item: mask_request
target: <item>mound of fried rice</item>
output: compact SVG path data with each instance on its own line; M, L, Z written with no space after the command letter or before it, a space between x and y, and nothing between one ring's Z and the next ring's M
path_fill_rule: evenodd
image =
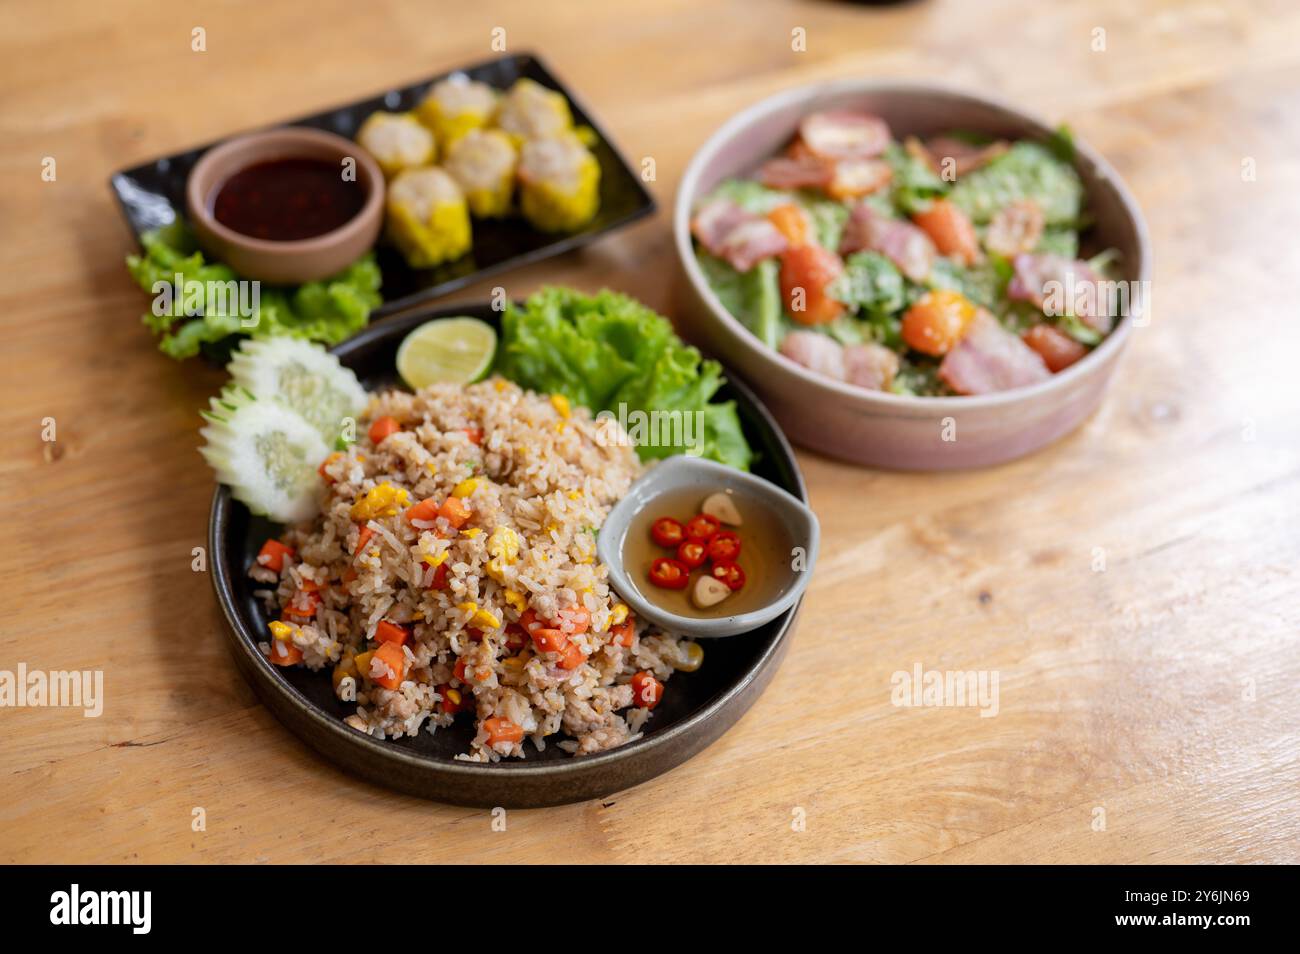
M596 530L642 469L629 440L610 440L611 421L594 421L589 411L494 378L471 386L435 385L413 394L395 390L373 395L356 443L322 464L328 487L318 519L287 529L282 540L295 551L278 572L256 562L250 570L272 615L292 624L288 633L307 668L333 670L336 695L357 707L345 720L353 728L380 738L398 738L449 726L455 718L477 719L471 751L456 757L477 762L524 756L528 739L540 751L551 741L576 755L596 752L638 739L651 709L633 705L632 675L647 670L662 682L700 656L697 648L636 621L631 646L620 645L610 630L627 615L595 554ZM367 660L368 673L348 664L371 648L381 621L407 626L405 678L396 689L383 688L372 679L391 673L378 658ZM562 669L558 653L540 651L517 624L526 610L564 632L586 657L576 668ZM456 490L471 513L459 532L444 518L412 522L404 510L420 500L446 500ZM523 729L523 741L492 740L484 721L506 719ZM366 435L371 420L394 417L402 428L374 445ZM433 582L440 564L447 567L439 589ZM587 610L589 625L580 630L581 608Z

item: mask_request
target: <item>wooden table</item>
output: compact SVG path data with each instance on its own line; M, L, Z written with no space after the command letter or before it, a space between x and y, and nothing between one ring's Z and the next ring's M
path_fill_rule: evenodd
M107 702L99 719L65 708L0 708L0 859L7 861L630 861L1127 862L1300 861L1297 561L1300 557L1300 380L1294 369L1300 272L1300 8L1278 2L921 2L883 11L836 3L668 1L649 13L638 4L480 2L444 17L431 5L388 1L274 5L243 0L191 10L159 0L6 7L0 38L3 374L0 419L13 452L0 467L1 669L103 669ZM506 276L508 293L521 296L546 281L621 288L669 311L674 268L667 210L689 155L732 112L788 85L853 75L935 78L1004 96L1069 124L1113 161L1146 210L1155 246L1154 322L1136 334L1103 408L1075 434L1027 460L977 473L922 475L872 472L800 454L825 535L823 553L788 659L759 703L721 742L667 776L599 802L509 814L506 832L493 831L489 813L422 802L355 781L317 758L260 707L231 662L208 579L191 568L191 549L204 543L212 477L197 453L197 412L221 383L220 373L162 357L137 318L147 303L121 265L132 244L105 187L111 170L247 127L294 116L489 56L495 26L512 50L536 50L579 91L630 157L656 159L659 215L584 252ZM891 705L891 674L923 668L998 672L1000 712ZM193 27L206 29L206 52L191 50ZM57 180L42 181L43 157L55 157ZM791 50L793 28L806 30L806 52ZM42 441L44 418L55 419L57 441ZM487 282L459 297L484 298Z

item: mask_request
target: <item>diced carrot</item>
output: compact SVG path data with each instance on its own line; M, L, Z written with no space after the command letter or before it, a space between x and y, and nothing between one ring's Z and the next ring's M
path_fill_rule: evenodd
M445 561L434 568L434 569L429 589L441 590L445 588L449 572L448 563Z
M341 452L336 451L328 455L318 468L318 474L329 483L333 483L336 481L326 473L326 467L342 456Z
M374 535L374 531L369 526L362 526L359 530L357 545L354 553L358 554L362 552L369 541Z
M375 639L383 643L394 643L400 646L405 645L410 636L407 627L382 619L376 626Z
M535 611L530 607L521 614L519 620L519 624L525 632L530 634L536 629L540 627L545 627L545 623L542 622Z
M466 665L464 657L459 657L452 671L454 676L460 682L468 684L469 681L466 676Z
M448 497L442 504L438 512L439 516L446 518L453 528L460 529L470 519L471 511L461 498L454 497Z
M283 568L283 561L285 556L292 558L295 554L295 550L274 539L268 539L263 545L256 559L258 564L279 573Z
M572 628L565 630L575 634L579 634L587 631L590 624L590 613L585 607L579 606L571 610L563 611L561 618L562 623Z
M481 444L484 434L482 428L472 427L462 429L467 436L470 442L476 445Z
M567 644L567 638L561 630L550 628L538 628L531 632L534 644L539 652L561 652Z
M323 600L316 590L299 589L290 599L283 609L283 613L303 620L313 618L317 608Z
M272 639L268 656L269 661L276 665L283 666L290 666L302 662L304 657L302 650L289 640Z
M379 445L387 437L401 430L399 422L391 416L384 416L373 421L369 429L369 437L373 445Z
M575 643L569 643L566 647L557 664L561 669L568 670L576 669L580 665L587 659L587 654Z
M405 676L407 661L405 653L401 645L393 642L382 642L374 652L374 657L380 660L392 670L392 674L377 677L373 680L379 685L389 689L397 689L401 684Z
M488 745L494 745L501 742L516 743L522 741L524 733L522 727L509 720L497 717L486 719L482 724L488 735Z
M629 648L633 645L633 641L635 633L635 628L633 620L629 618L622 623L611 628L614 643L620 646Z
M416 521L431 522L435 520L439 514L439 502L434 498L427 498L408 508L405 512L405 516L408 522Z
M468 627L464 630L470 640L477 643L483 641L484 634L482 630L474 627Z
M342 582L347 583L355 581L358 576L357 572L354 567L349 567L344 570L341 577Z
M792 203L787 203L774 208L767 213L768 219L786 239L791 248L798 247L806 244L808 224L806 216L800 207Z
M653 709L663 697L664 685L648 671L643 670L635 674L632 678L631 683L633 690L633 705L639 707Z

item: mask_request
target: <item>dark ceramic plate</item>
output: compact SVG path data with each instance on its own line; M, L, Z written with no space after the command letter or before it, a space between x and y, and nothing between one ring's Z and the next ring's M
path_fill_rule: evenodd
M498 220L473 219L473 249L460 259L431 269L411 269L397 251L381 242L375 251L382 276L383 305L372 314L372 320L455 290L479 278L577 248L655 211L655 202L607 136L571 92L555 78L535 55L518 53L456 71L503 90L519 78L530 78L563 94L568 99L576 124L591 127L597 140L591 147L601 167L600 208L594 220L576 233L550 234L535 230L519 216ZM201 155L217 143L210 144L115 173L110 182L134 235L170 223L185 207L184 191L189 172ZM451 74L445 74L287 123L326 130L352 139L367 117L376 110L405 111L415 107L434 83Z
M642 739L603 753L574 758L552 744L541 754L529 747L527 759L491 764L456 762L453 756L467 751L474 732L471 718L459 718L451 728L394 741L381 741L356 732L341 721L354 708L335 699L328 673L273 667L256 648L270 622L253 592L255 586L245 573L264 540L278 534L278 526L253 515L220 485L213 496L209 533L213 586L230 626L232 648L239 667L267 705L288 728L337 765L381 785L441 801L477 806L534 807L596 798L632 786L667 771L702 750L739 719L766 686L784 654L799 604L751 634L704 642L705 663L697 672L675 674ZM499 317L488 304L468 305L400 317L370 327L333 350L369 390L399 384L393 365L399 344L408 332L426 320L458 314L474 315L496 326ZM806 488L790 447L769 413L747 387L730 380L719 397L736 401L745 434L759 456L753 471L806 501Z

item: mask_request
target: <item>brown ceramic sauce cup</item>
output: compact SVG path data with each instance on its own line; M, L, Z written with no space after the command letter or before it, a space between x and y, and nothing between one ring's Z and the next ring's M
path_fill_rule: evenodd
M332 133L303 127L284 127L239 136L211 149L195 165L186 183L187 212L200 245L209 255L233 268L241 277L279 284L297 284L325 278L340 272L375 244L382 226L385 194L383 175L374 159L356 143ZM287 159L316 159L341 163L346 158L355 159L357 180L367 192L361 210L344 224L324 234L301 240L277 241L255 238L231 229L214 218L213 206L217 193L233 175L256 164Z

